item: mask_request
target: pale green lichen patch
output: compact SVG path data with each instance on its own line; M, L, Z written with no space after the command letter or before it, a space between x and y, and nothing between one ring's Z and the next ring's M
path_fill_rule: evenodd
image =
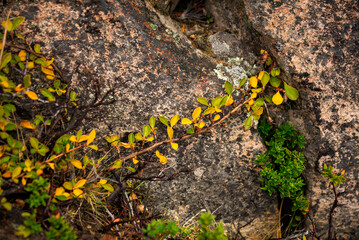
M227 63L229 65L225 66L223 63L218 64L214 70L218 78L224 81L228 81L232 83L234 87L238 87L240 83L240 82L243 78L247 79L252 75L252 71L256 69L256 65L251 65L246 61L242 58L237 57L235 58L228 58ZM245 91L249 89L248 88L249 84L247 80L246 82L242 87ZM238 95L239 91L236 90L235 94Z

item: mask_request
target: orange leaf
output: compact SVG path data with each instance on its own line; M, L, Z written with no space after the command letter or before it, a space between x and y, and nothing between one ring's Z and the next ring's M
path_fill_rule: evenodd
M25 93L29 98L33 100L37 100L38 99L37 94L32 91L25 91Z
M20 126L24 127L25 128L31 129L35 129L34 125L28 121L26 120L21 122L20 121Z
M87 181L86 179L82 179L80 180L75 184L74 188L79 188L83 186L84 186Z

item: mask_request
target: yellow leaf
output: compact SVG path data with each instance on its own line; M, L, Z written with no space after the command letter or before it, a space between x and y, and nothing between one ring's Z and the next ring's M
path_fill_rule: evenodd
M63 195L64 192L65 194L65 189L62 187L58 187L55 192L55 196L54 194L55 198L57 196Z
M254 103L253 99L250 99L249 103L248 101L249 106L252 106Z
M280 93L279 90L277 93L273 95L272 100L274 104L279 105L283 102L283 98Z
M69 143L67 144L66 145L66 153L69 152L70 148L71 147Z
M177 150L178 148L178 144L176 143L172 143L171 141L171 145L174 150Z
M30 61L32 62L28 62L27 68L29 69L27 70L30 70L34 68L34 62Z
M75 184L74 188L82 188L80 187L84 186L84 184L88 181L86 179L82 179L80 180Z
M50 80L53 80L55 77L52 75L46 75L46 78Z
M265 72L266 71L261 71L258 76L258 79L261 80L262 79Z
M132 157L133 162L135 165L138 164L139 161L137 160L137 156L133 158Z
M177 123L179 119L179 115L176 115L172 117L170 123L171 127L172 127Z
M88 145L93 142L96 136L96 131L94 130L92 130L88 136L87 142L87 146Z
M12 21L8 20L4 21L3 20L2 24L4 28L8 31L11 31L13 25Z
M251 98L254 99L257 97L257 93L255 92L251 94Z
M163 154L158 151L156 151L156 155L159 159L161 163L162 164L166 164L167 162L167 158L166 157L162 155Z
M82 142L87 140L88 138L88 136L86 135L82 135L79 139L78 143L79 142Z
M21 122L20 121L20 126L24 127L25 128L31 129L35 129L34 125L28 121L26 120Z
M76 190L75 188L73 192L76 197L77 197L83 194L83 191L80 189L76 188Z
M102 185L107 183L107 180L105 179L100 179L99 184L101 184Z
M205 125L204 121L203 123L202 121L200 124L199 122L198 128L200 128L200 129L204 127Z
M37 94L32 91L25 91L25 93L29 98L33 100L37 100L38 99Z
M233 102L233 98L231 97L233 96L229 97L225 104L225 106L228 106L232 104Z
M18 166L13 170L12 175L12 179L13 179L20 175L20 174L22 170L21 166Z
M3 87L8 88L9 87L9 83L7 81L4 81L0 82L0 83Z
M65 191L62 195L69 199L71 198L70 194L66 192Z
M192 124L192 121L191 120L187 118L183 118L181 122L182 125Z
M25 165L27 168L31 168L30 167L32 163L28 158L26 161L25 159Z
M53 163L47 163L50 167L51 169L55 170L55 164Z
M46 60L46 67L50 67L48 66L51 65L53 63L54 59L53 57L51 60ZM52 66L51 69L53 69Z
M10 171L8 171L3 174L2 175L3 178L10 178L12 174Z
M43 170L42 169L38 169L36 172L37 177L38 176L42 174L43 174Z
M79 160L71 160L71 164L77 168L79 169L83 169L82 164Z
M26 61L27 52L25 50L21 50L18 54L18 55L20 59L20 61L24 61L22 62Z
M167 127L167 132L170 139L174 138L173 137L173 131L172 127Z
M263 107L261 107L256 111L254 111L254 115L255 114L259 116L262 115L263 111Z
M73 188L73 186L72 186L71 182L65 182L63 185L65 189L70 190L74 189Z
M220 119L220 115L218 113L214 118L213 120L216 121Z
M253 88L257 88L258 80L255 76L251 77L249 80L250 84Z
M25 178L21 178L23 179L21 181L23 186L25 186L27 182Z
M54 77L55 76L51 66L46 67L42 66L41 65L41 69L44 74Z
M74 135L73 135L68 139L73 142L77 142L76 136Z
M195 120L200 116L201 112L201 107L196 108L193 112L192 115L192 117L193 121L197 121Z
M131 148L131 144L127 143L120 142L119 145L126 148Z

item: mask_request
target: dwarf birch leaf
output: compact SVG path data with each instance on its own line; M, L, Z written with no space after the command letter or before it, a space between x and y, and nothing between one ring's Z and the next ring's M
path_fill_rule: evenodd
M114 190L113 186L109 184L106 184L102 185L103 188L108 191L113 192Z
M192 124L192 121L191 120L187 118L183 118L181 122L182 125Z
M118 159L119 160L116 160L112 168L117 169L117 168L121 168L122 166L122 160Z
M193 111L192 116L193 121L197 121L195 120L200 116L201 112L201 107L198 107Z
M25 17L19 16L20 17L16 17L13 21L12 29L10 30L15 30L25 19Z
M82 135L82 137L81 135L78 141L78 142L82 142L88 140L88 136L86 135Z
M143 136L146 137L151 133L151 129L150 126L146 125L144 125L143 128Z
M265 88L265 87L270 80L270 77L268 73L264 71L262 72L264 72L262 77L261 79L262 87Z
M4 21L2 22L2 26L8 31L11 31L12 29L13 23L9 20Z
M277 93L273 95L272 100L274 104L279 105L283 102L283 98L280 93L279 90Z
M102 185L107 183L107 180L105 179L99 179L101 180L97 183L100 184Z
M77 197L81 195L82 193L83 195L83 191L80 189L77 188L73 190L74 195Z
M291 100L297 100L299 96L299 92L297 91L298 90L288 85L284 82L284 87L286 96Z
M264 105L264 101L263 98L258 98L257 100L256 98L255 105L259 107L260 107Z
M246 120L245 121L244 126L245 130L247 130L251 127L252 123L252 116L248 116Z
M128 137L129 143L134 143L135 141L135 137L133 133L130 133Z
M72 160L70 161L72 165L79 169L80 169L84 168L82 167L82 163L78 160Z
M228 96L227 95L223 97L219 105L219 107L221 107L225 105L228 99Z
M47 97L50 102L56 101L55 100L55 98L51 92L46 89L40 89L41 94L46 97Z
M88 136L87 142L87 146L88 145L93 142L96 136L96 131L94 130L92 130Z
M136 133L135 138L136 140L141 141L143 140L143 137L141 133Z
M257 88L258 80L255 76L251 77L249 80L250 84L253 88Z
M170 140L171 139L173 138L173 131L172 127L167 127L167 132Z
M30 143L33 148L38 149L39 142L38 139L31 137L30 139Z
M199 103L203 104L204 105L209 106L209 104L207 100L206 99L206 98L201 97L197 99Z
M41 54L41 46L39 44L35 44L34 47L34 51L39 54Z
M226 93L230 96L232 94L233 90L233 86L231 82L227 81L226 80L225 87L224 85Z
M193 134L194 132L194 130L192 126L191 128L186 131L188 135L189 134Z
M162 116L160 116L158 117L161 122L168 127L169 127L169 126L168 122L166 118Z
M259 116L262 115L263 111L263 107L260 107L258 110L254 111L254 115L255 114Z
M216 121L220 119L220 115L218 113L214 118L213 120Z
M217 108L220 104L222 100L222 98L223 97L219 96L217 97L211 101L212 105L213 106L217 106Z
M238 87L240 88L240 86L241 88L246 81L248 79L245 77L243 78L242 78L240 82Z
M21 166L17 166L12 172L12 179L13 179L20 175L20 174L22 170Z
M126 169L134 173L137 171L133 168L131 167L130 167L125 167Z
M154 140L154 137L148 137L150 138L146 138L145 140L150 142Z
M73 188L80 188L85 185L85 183L88 181L86 179L82 179L78 181Z
M179 120L179 115L178 114L174 116L173 116L170 121L171 127L175 126L175 125Z
M178 148L178 144L176 143L172 143L171 141L171 145L174 150L177 150Z
M31 75L26 75L23 80L24 84L24 88L27 88L31 86Z
M154 129L155 127L155 123L156 121L154 117L152 116L149 121L150 123L151 128Z
M11 53L6 53L2 58L1 64L0 66L0 70L3 68L11 61L12 57Z
M20 126L24 127L25 128L31 129L35 129L35 128L32 123L28 122L30 121L25 120L25 121L20 122Z
M269 103L272 103L272 97L270 96L265 96L265 100Z
M276 77L271 77L270 80L270 84L274 87L279 87L281 82L281 80Z

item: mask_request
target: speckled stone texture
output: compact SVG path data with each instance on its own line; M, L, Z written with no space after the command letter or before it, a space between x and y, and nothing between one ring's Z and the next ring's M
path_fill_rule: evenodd
M320 233L324 232L327 227L329 209L333 200L333 195L329 189L329 185L319 174L324 164L333 165L339 169L345 169L348 180L339 190L346 188L350 193L338 200L345 205L337 209L334 214L334 221L339 239L357 239L359 235L359 186L358 182L359 174L359 103L359 67L357 59L359 55L359 6L358 1L330 1L288 0L284 1L244 0L246 13L250 22L255 30L260 33L262 42L267 44L271 52L276 58L281 68L285 70L288 81L300 90L301 98L286 114L292 124L298 127L302 133L306 134L308 142L306 153L308 164L305 176L308 184L307 195L311 202L311 211Z
M88 128L95 128L97 132L118 134L139 131L151 116L163 115L169 118L178 113L181 117L189 117L193 109L199 105L196 99L202 96L209 98L223 94L223 80L219 80L214 72L216 65L213 61L199 54L183 37L168 30L154 13L150 12L143 1L133 0L107 0L105 6L97 1L48 1L42 0L30 1L12 2L12 16L25 16L27 20L18 30L28 39L43 46L42 51L49 57L55 57L55 61L63 71L66 78L70 80L71 87L78 90L83 101L94 96L87 77L81 75L75 71L78 62L85 62L100 81L103 89L115 88L118 101L108 112L92 116L96 124L90 124ZM273 225L276 221L277 203L275 196L270 197L259 188L259 169L253 162L256 155L265 150L256 131L243 131L243 123L246 116L245 111L230 117L227 125L203 136L181 143L177 152L166 147L160 149L169 159L168 167L174 164L176 169L186 166L195 170L171 182L161 183L153 183L152 189L155 202L152 209L160 210L173 218L190 219L204 209L212 211L232 229L246 225L241 231L243 235L253 239L263 238L273 230ZM175 135L180 135L186 130L182 127L175 127ZM34 78L34 82L45 81Z

